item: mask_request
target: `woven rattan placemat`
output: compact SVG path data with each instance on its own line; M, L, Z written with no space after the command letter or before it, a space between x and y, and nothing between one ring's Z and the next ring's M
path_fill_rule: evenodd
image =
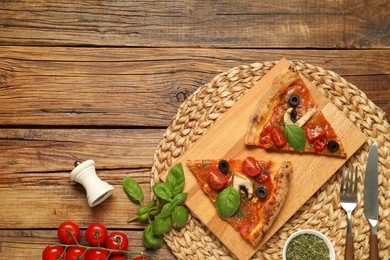
M356 259L367 259L369 250L369 226L363 212L363 183L364 171L371 143L376 142L379 148L379 216L378 235L380 255L380 259L389 259L390 241L390 163L388 158L390 146L390 128L383 111L370 101L364 93L334 72L299 61L293 61L293 65L310 81L356 125L359 129L369 137L368 142L347 161L347 165L359 165L358 205L353 214L354 245ZM278 62L265 62L235 67L218 75L209 83L202 86L182 103L171 124L167 129L155 152L151 184L159 181L159 176L164 170L168 169L177 158L202 136L207 129L243 95L273 67ZM344 254L347 219L346 213L341 209L338 196L339 192L341 170L328 180L272 238L255 254L253 258L260 259L281 259L283 246L289 235L300 229L314 229L326 234L331 240L336 250L336 259L342 259ZM215 236L198 220L191 215L188 224L181 231L173 230L165 236L165 241L178 259L231 259L229 252Z

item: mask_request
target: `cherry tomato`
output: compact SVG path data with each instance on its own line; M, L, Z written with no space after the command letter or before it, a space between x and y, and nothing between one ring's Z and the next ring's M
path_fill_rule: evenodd
M115 256L109 259L112 260L128 260L128 258L124 256L116 255L118 256Z
M270 177L268 172L266 171L261 171L259 175L255 178L259 183L263 183L267 181L267 179L268 181Z
M271 142L270 130L269 127L263 129L260 135L260 143L263 144L267 144Z
M119 232L115 231L117 232L112 232L108 237L106 242L106 246L108 249L121 250L126 250L128 246L128 239L126 235L122 232ZM121 252L112 252L113 255L117 255L121 254Z
M211 173L205 176L205 180L210 186L212 188L215 190L219 190L221 189L227 184L228 180L226 176L218 170L213 170L209 172Z
M315 126L308 127L305 129L305 133L307 138L310 143L313 143L316 139L323 138L325 137L327 132L327 127L325 126L321 126L317 125L314 127Z
M93 248L95 249L89 249L86 254L86 260L105 260L107 259L109 254L108 251L101 249L97 249Z
M62 246L52 245L48 245L44 250L42 254L42 260L55 260L60 259L60 256L62 256L64 252L64 248Z
M103 224L99 223L93 223L89 225L86 231L86 238L88 242L91 246L101 246L105 244L108 234L107 229Z
M73 246L69 248L68 248L66 252L66 255L65 260L85 260L86 252L85 254L86 249L81 247Z
M282 131L279 127L273 127L271 131L271 138L275 146L279 147L283 146L287 144L287 140L286 137Z
M243 172L247 175L253 177L253 176L257 176L260 172L260 166L258 162L255 158L251 157L247 157L243 162L242 167Z
M314 141L313 146L316 151L321 151L325 146L327 142L326 142L325 138L319 138L315 140Z
M80 237L80 229L78 225L70 221L66 221L66 222L61 223L58 229L58 236L62 243L69 244L74 244Z
M138 256L136 257L135 257L131 260L148 260L150 259L144 256Z

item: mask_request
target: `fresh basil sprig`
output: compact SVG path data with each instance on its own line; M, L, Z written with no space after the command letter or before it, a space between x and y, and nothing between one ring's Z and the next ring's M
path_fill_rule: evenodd
M174 225L180 228L184 227L188 220L189 215L188 210L183 204L188 196L188 192L183 192L185 183L185 179L182 164L180 163L173 166L169 171L165 183L157 183L153 185L152 189L157 198L149 202L147 206L143 206L138 209L136 215L128 220L128 223L137 219L141 221L149 221L150 224L144 229L143 236L143 240L145 248L156 249L162 245L162 235L167 232L169 232ZM124 189L131 199L133 201L140 202L142 206L143 191L140 186L134 180L129 177L125 177L123 183Z
M302 128L296 125L285 124L284 131L284 135L286 136L288 144L294 149L303 151L305 147L306 143L306 136Z
M217 211L222 218L225 219L230 217L236 212L239 207L240 203L240 196L238 191L231 186L226 187L222 192L220 192L216 199L216 203Z
M132 201L142 203L143 197L144 197L144 193L142 189L138 183L133 179L127 176L126 176L124 177L123 178L123 187L125 191Z

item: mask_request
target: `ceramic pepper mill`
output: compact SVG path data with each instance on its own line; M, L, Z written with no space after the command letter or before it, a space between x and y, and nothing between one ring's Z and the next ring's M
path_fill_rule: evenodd
M95 167L95 161L91 160L88 160L81 163L77 161L74 163L75 167L70 174L70 179L79 183L85 188L87 195L88 203L91 208L99 204L109 197L113 192L114 188L106 182L102 181L96 174Z

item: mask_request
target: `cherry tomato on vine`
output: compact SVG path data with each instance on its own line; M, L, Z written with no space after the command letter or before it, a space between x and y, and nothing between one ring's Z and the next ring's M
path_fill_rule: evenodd
M144 256L138 256L136 257L135 257L131 260L148 260L150 259Z
M107 259L109 254L108 251L101 249L89 249L86 254L86 260L105 260Z
M89 225L86 231L86 238L88 242L91 246L100 246L104 245L107 239L108 234L107 229L103 224L99 223L93 223Z
M56 260L61 258L59 258L62 254L63 256L64 248L64 247L56 245L50 245L46 247L42 253L42 260Z
M68 248L66 252L66 255L65 260L86 260L85 255L86 257L86 252L85 254L86 249L81 247L73 246L69 248Z
M115 256L109 259L112 260L128 260L128 258L124 256L118 255L116 256Z
M121 250L126 250L128 246L128 239L126 235L122 232L114 231L116 232L112 232L108 237L106 242L106 246L108 249ZM117 255L121 254L121 252L112 252L113 255Z
M70 221L66 221L66 222L61 223L58 228L58 236L62 243L69 244L74 244L80 237L80 229L78 225Z
M252 177L255 176L257 176L260 172L261 169L259 164L257 160L255 158L251 157L247 157L243 162L242 165L242 169L245 174Z

